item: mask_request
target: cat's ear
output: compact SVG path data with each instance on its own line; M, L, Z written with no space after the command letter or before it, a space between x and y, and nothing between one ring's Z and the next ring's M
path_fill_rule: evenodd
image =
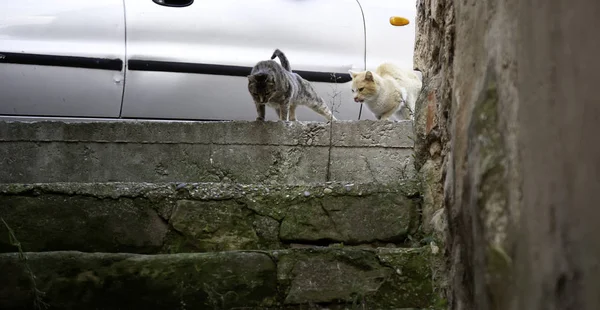
M348 70L348 72L351 76L353 79L358 75L358 72L352 70Z
M373 75L371 71L367 71L365 75L365 80L369 81L373 81L374 79L373 80Z

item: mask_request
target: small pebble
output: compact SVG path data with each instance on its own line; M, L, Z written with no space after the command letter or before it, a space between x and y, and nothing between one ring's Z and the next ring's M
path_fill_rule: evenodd
M430 245L432 253L432 254L436 255L435 254L439 253L439 247L435 244L436 243L432 241L431 243L430 241Z
M310 192L306 191L304 193L305 198L306 197L310 196Z
M180 183L176 186L176 190L179 190L185 187L186 185L186 183Z
M325 188L324 191L325 194L331 194L332 193L332 189L328 188Z

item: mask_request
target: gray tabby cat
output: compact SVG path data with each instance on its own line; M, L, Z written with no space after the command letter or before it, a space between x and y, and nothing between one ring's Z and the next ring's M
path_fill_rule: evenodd
M325 102L315 91L309 82L297 74L291 71L289 63L286 56L277 48L271 57L271 60L260 61L253 68L248 78L248 89L255 103L258 115L256 120L265 120L265 106L267 105L275 109L278 115L280 120L285 120L296 121L295 110L298 105L304 105L323 116L328 120L337 120L327 107ZM275 57L279 57L281 65L273 60Z

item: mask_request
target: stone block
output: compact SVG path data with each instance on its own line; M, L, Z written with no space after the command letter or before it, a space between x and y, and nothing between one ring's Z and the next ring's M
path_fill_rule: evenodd
M134 121L106 121L102 122L64 121L0 121L0 183L77 182L215 182L307 184L327 181L329 166L335 166L335 180L360 176L364 179L372 180L369 174L363 175L361 158L362 154L378 153L384 150L389 154L410 152L412 145L407 133L412 132L412 122L382 122L370 121L323 123L317 122L178 122ZM370 158L372 166L384 166L392 171L405 164L381 157ZM357 155L340 158L332 158L332 148L339 148L348 153ZM397 174L380 174L377 181L396 181ZM344 179L344 181L357 181L361 180Z
M428 308L433 295L428 260L431 254L426 248L374 250L320 248L253 252L238 252L150 255L66 252L26 253L29 267L36 278L37 289L45 293L42 300L55 309L258 309L321 309L321 305L329 309L342 309L354 307L369 309ZM4 275L0 287L0 309L22 309L31 305L32 297L29 276L17 253L0 254L0 274Z
M0 184L0 214L15 232L25 251L46 251L69 250L92 252L171 253L287 248L292 244L321 245L332 243L373 246L385 243L402 244L408 233L417 226L417 206L411 197L414 193L416 185L411 183L399 183L386 185L370 184L330 183L303 185L269 186L257 184L196 183L192 184L176 183L56 183L21 185L17 184ZM10 244L5 227L0 226L0 252L9 252L17 250Z

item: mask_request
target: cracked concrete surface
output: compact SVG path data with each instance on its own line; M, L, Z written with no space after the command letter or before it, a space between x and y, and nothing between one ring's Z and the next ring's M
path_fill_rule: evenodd
M293 244L322 245L333 243L370 247L388 243L401 245L416 223L417 205L412 198L416 192L416 183L407 182L383 185L327 182L322 184L273 186L214 183L181 184L95 183L0 184L0 213L19 233L20 242L27 251L73 250L111 252L126 250L132 253L167 253L286 248ZM13 250L6 236L0 235L0 252ZM81 238L72 238L73 232Z
M28 253L29 263L39 282L40 288L52 302L53 307L75 309L101 308L106 309L118 308L177 309L183 304L192 309L230 309L244 307L251 309L306 309L306 304L315 305L314 309L320 309L319 304L328 306L332 309L342 309L356 304L357 296L370 309L427 308L433 293L429 284L430 272L424 263L430 254L426 248L408 249L368 250L322 248L266 251L241 251L164 255L150 255L68 252ZM26 275L20 272L18 254L0 254L0 271L5 285L0 286L0 309L23 308L30 300ZM86 298L73 298L73 296L86 296Z
M300 184L330 181L353 181L362 182L375 181L371 175L377 175L377 182L394 181L404 177L396 167L411 156L413 144L409 136L412 132L411 122L379 122L371 121L322 123L304 122L283 123L279 122L195 122L191 123L138 121L134 122L63 122L49 121L21 122L1 121L0 126L0 168L4 173L0 175L0 183L66 182L224 182L277 184L277 183ZM365 174L365 163L357 163L361 156L368 157L372 164L370 170L374 174Z
M173 123L132 122L122 123L0 122L0 168L8 172L0 177L0 213L19 233L19 240L26 251L31 252L30 262L55 307L66 306L76 301L84 308L86 301L71 296L84 296L95 305L117 301L120 308L134 297L137 308L148 300L160 300L160 307L230 308L239 306L266 309L339 309L358 306L380 309L424 308L430 304L432 293L427 249L405 249L407 238L418 226L418 186L407 170L413 145L410 122L354 122L317 123L247 122ZM8 289L0 287L0 301L22 302L18 268L10 268L15 261L12 254L0 254L0 271L12 285ZM5 236L0 235L0 253L14 251ZM113 283L127 284L128 290L113 287ZM58 250L82 252L54 252Z

